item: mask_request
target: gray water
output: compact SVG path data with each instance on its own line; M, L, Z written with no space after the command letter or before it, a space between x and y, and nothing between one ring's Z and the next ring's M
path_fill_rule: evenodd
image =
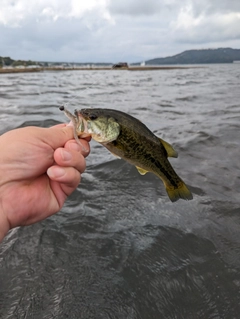
M202 68L138 72L120 71L74 71L0 75L0 133L19 127L31 125L47 127L67 120L57 108L63 104L70 109L90 107L115 108L129 113L142 121L157 135L172 144L179 154L178 159L171 159L171 163L192 191L194 199L188 202L181 200L175 203L169 201L161 181L152 174L140 175L134 167L114 157L104 148L95 142L91 141L91 153L87 160L87 169L77 190L68 199L61 212L46 220L33 226L11 230L0 247L0 318L62 318L95 319L221 318L240 318L240 164L240 65L210 65Z

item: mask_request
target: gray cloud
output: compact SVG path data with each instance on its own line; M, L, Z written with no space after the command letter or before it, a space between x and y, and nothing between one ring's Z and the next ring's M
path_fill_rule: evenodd
M221 3L213 0L209 3L205 1L197 3L193 2L188 6L182 9L175 22L172 23L172 31L177 42L182 42L195 44L200 43L213 44L219 42L226 42L236 39L240 39L240 2L232 1L222 1ZM232 3L232 10L230 6ZM216 4L214 7L214 1Z
M154 15L155 13L160 11L161 7L160 1L158 0L111 0L108 7L111 14L122 15L139 16L150 15Z
M206 15L211 15L215 13L223 13L236 12L240 12L240 1L238 0L213 0L193 1L188 2L192 5L195 16L197 16L204 13Z
M59 0L58 2L50 0L35 0L34 4L26 0L16 0L14 6L10 6L8 0L0 0L4 2L0 14L0 55L24 59L59 61L73 61L80 62L91 61L114 62L125 60L131 62L175 54L187 49L207 47L230 46L240 48L240 1L194 0L179 1L175 0L127 0L90 0L84 3L74 0Z

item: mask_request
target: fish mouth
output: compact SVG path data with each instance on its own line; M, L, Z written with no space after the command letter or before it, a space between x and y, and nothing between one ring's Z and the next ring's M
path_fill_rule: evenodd
M88 118L88 112L86 112L86 109L80 109L82 110L75 109L74 114L77 119L85 120L85 122Z
M90 113L86 110L88 109L83 109L79 110L75 109L75 113L74 111L75 116L80 116L84 118L87 118L88 117L88 113Z
M76 132L79 137L83 138L91 136L91 135L88 130L88 126L87 119L79 110L75 110L74 114L76 119L75 126L76 124L75 130L76 128Z
M62 106L58 108L65 113L65 115L72 121L67 125L72 126L73 126L74 132L74 137L77 142L78 142L78 137L79 137L83 138L88 137L92 135L88 132L88 126L87 122L85 118L81 113L81 111L75 110L74 115L63 106Z

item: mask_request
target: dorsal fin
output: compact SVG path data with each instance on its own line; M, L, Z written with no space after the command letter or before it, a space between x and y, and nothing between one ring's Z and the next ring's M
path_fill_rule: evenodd
M173 148L170 144L163 140L164 139L159 138L159 139L164 147L167 153L168 158L169 157L172 157L177 158L178 156L178 154Z

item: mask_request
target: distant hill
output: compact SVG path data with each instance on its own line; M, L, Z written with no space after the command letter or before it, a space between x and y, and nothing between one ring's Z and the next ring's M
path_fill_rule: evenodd
M162 58L157 58L145 61L145 65L165 65L188 64L199 64L222 63L233 63L233 61L240 61L240 49L224 48L219 48L217 49L208 49L192 50L188 50L176 55L168 57ZM63 65L68 66L77 66L92 65L99 66L97 65L106 66L113 64L111 63L100 63L102 62L94 63L89 62L87 63L77 63L55 62L37 62L29 60L28 61L20 60L14 60L9 57L0 57L0 68L10 66L14 67L21 66L37 65L47 67ZM141 63L132 63L132 65L138 65Z
M177 64L197 64L220 63L232 63L237 60L240 61L240 49L224 48L219 48L217 49L211 49L193 50L189 50L173 56L162 58L157 58L146 61L145 62L146 65L154 65Z

